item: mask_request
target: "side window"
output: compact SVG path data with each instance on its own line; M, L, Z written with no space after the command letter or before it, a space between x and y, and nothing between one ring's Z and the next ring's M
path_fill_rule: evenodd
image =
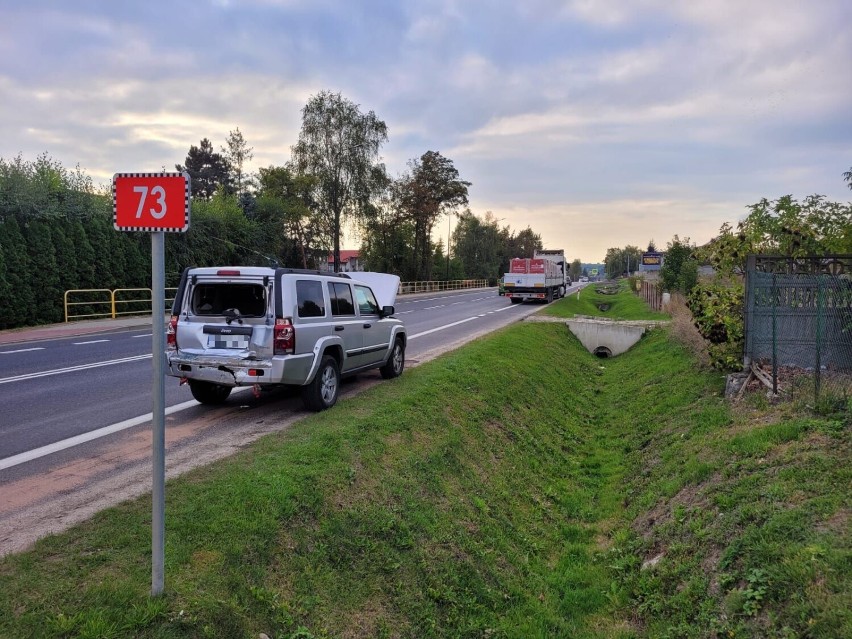
M336 316L347 315L354 315L355 313L351 288L348 284L332 282L328 282L328 287L332 310L332 315Z
M321 317L325 316L325 310L322 286L321 282L312 280L296 280L296 287L298 314L299 318L317 317Z
M379 311L379 307L375 297L371 289L367 287L356 285L355 288L355 292L358 305L361 315L378 315Z

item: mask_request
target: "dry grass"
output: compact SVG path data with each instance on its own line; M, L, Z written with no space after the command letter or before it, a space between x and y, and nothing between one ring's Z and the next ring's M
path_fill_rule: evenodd
M696 328L692 314L682 294L674 293L671 297L671 301L667 310L671 316L670 333L671 337L694 355L703 369L710 369L710 360L708 352L708 343Z

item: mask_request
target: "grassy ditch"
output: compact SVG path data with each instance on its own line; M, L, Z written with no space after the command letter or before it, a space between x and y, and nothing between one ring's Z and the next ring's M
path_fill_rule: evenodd
M624 281L619 292L614 295L599 293L595 284L588 285L577 293L569 294L557 304L552 304L543 309L542 314L559 317L572 317L576 315L599 317L616 320L665 320L670 318L667 314L652 311L643 300L626 289L626 281ZM607 305L607 310L601 310L600 305Z
M723 376L698 370L693 360L661 330L653 331L628 353L600 363L559 324L523 323L451 353L257 443L237 455L167 484L166 595L150 600L150 499L135 500L104 512L67 533L42 540L32 551L0 560L0 637L257 637L262 632L274 639L325 637L849 637L852 620L849 520L850 431L841 420L778 414L757 405L732 412L722 398Z

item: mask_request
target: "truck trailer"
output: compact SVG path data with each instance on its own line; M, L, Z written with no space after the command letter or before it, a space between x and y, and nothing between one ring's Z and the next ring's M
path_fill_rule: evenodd
M567 273L567 265L564 250L560 249L552 250L535 250L533 258L513 258L510 262L510 272L504 274L503 280L506 296L510 298L512 303L518 303L530 300L549 302L564 296L570 283L570 279Z

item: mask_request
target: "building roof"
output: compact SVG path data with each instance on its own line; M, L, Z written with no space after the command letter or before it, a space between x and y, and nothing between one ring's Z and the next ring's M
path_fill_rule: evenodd
M340 250L340 262L343 263L348 262L352 258L359 258L359 250ZM334 253L330 252L328 256L328 263L333 265L334 261Z

